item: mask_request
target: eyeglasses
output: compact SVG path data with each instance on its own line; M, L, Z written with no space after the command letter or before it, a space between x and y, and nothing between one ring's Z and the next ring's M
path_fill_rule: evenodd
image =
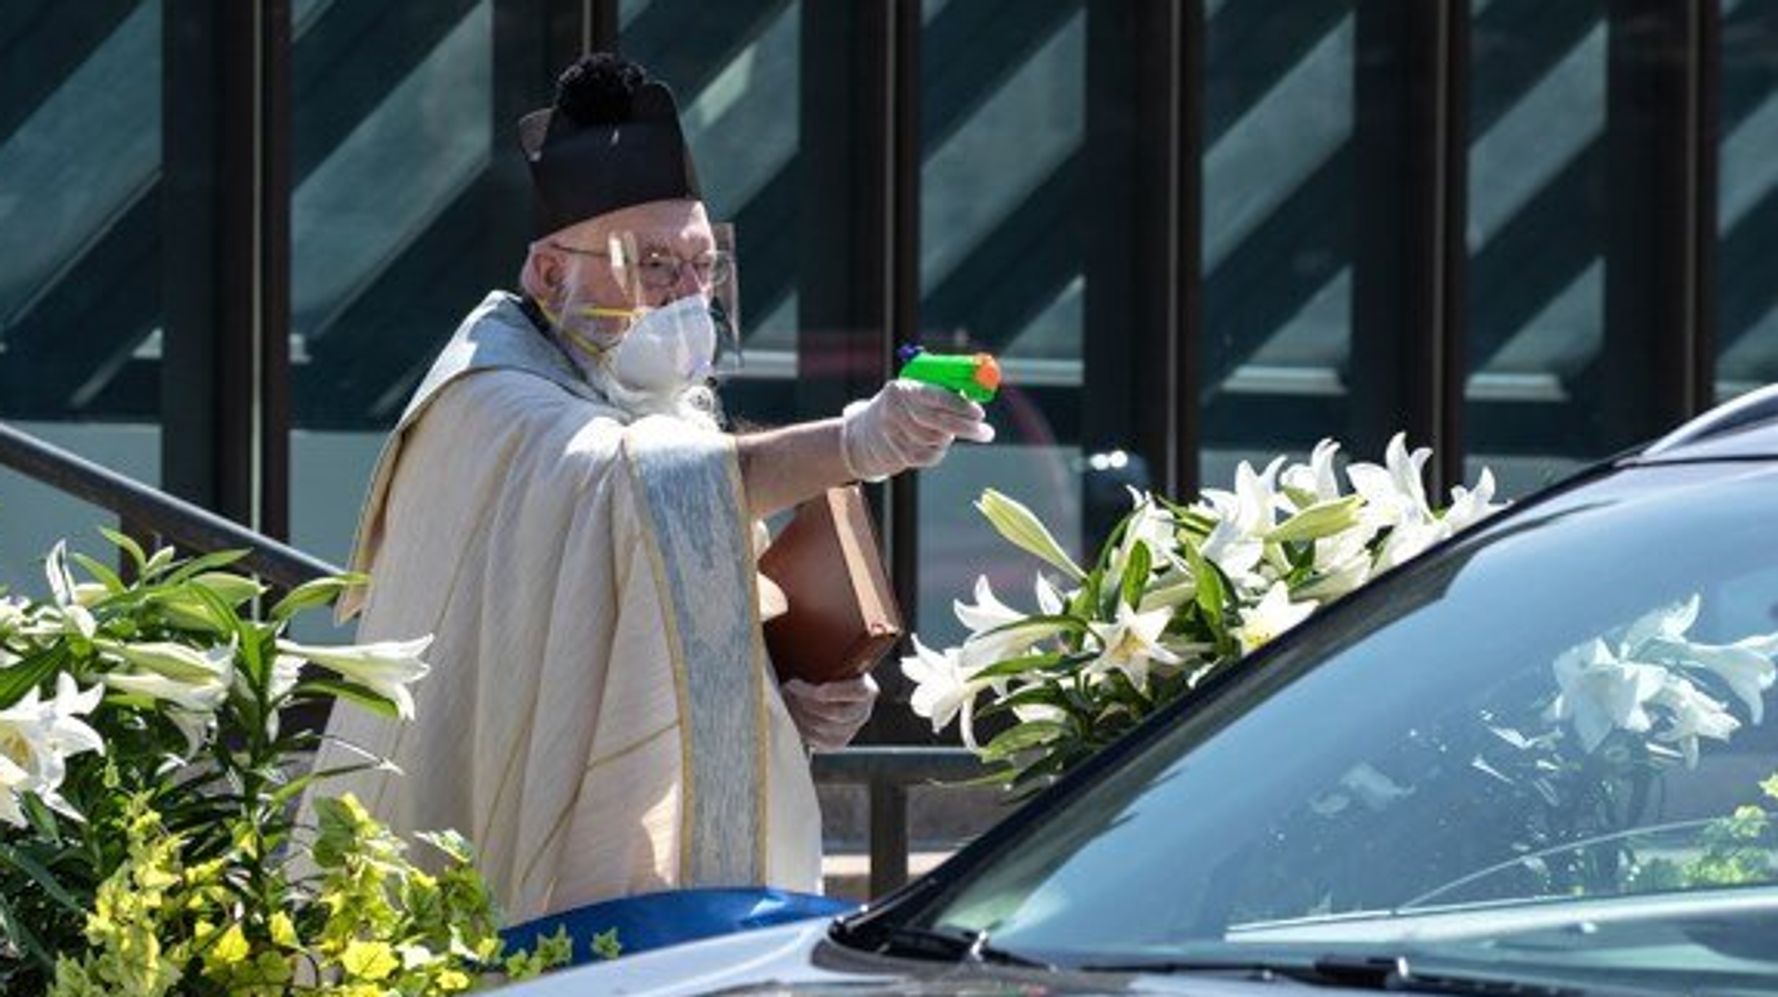
M688 267L696 284L705 289L725 284L732 278L734 265L732 254L718 249L691 259L683 259L667 252L649 251L632 261L620 259L614 266L621 281L628 282L630 273L634 273L643 288L653 291L667 290L677 285L681 275ZM611 259L613 254L607 251L573 247L550 242L552 248L572 254Z

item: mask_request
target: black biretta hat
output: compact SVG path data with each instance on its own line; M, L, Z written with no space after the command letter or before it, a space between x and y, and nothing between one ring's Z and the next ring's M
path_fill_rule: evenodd
M534 193L534 238L623 207L660 200L700 198L694 167L681 130L673 94L663 82L649 79L640 66L609 53L594 53L577 61L559 77L555 106L529 113L519 121L519 140L530 167Z

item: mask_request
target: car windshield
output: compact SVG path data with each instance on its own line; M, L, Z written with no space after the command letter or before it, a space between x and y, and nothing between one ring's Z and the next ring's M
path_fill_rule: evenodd
M1263 951L1383 951L1649 982L1719 979L1770 985L1778 968L1778 720L1768 717L1778 630L1778 468L1749 463L1644 467L1618 471L1510 514L1327 611L1218 695L1171 718L1172 729L992 852L906 920L914 926L988 933L996 947L1071 965L1150 963Z

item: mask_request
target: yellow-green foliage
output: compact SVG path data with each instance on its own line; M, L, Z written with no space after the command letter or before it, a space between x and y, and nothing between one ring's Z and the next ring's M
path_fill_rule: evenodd
M91 997L121 993L150 997L179 993L276 997L294 991L339 997L428 997L466 992L498 974L515 980L567 963L572 945L563 933L528 952L502 957L492 904L465 842L453 835L429 836L447 859L440 874L427 874L406 860L404 845L349 795L319 803L320 831L312 853L318 870L311 894L293 886L280 873L260 888L283 902L269 909L253 891L243 897L235 854L188 866L180 858L182 839L166 833L160 818L141 797L134 802L128 824L128 859L100 888L86 927L89 952L60 958L50 997Z

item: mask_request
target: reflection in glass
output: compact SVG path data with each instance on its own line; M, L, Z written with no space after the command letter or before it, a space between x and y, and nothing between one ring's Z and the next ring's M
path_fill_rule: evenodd
M1772 261L1778 253L1778 80L1773 54L1778 48L1778 5L1766 0L1725 0L1722 6L1720 124L1717 243L1717 397L1720 401L1778 379L1778 281L1772 280Z
M1351 3L1230 1L1207 10L1202 253L1203 257L1202 430L1199 476L1206 484L1227 484L1239 459L1263 460L1278 452L1305 453L1321 436L1340 435L1346 404L1345 368L1350 347L1355 17Z
M1507 495L1517 495L1559 476L1593 451L1592 406L1580 400L1603 345L1605 269L1600 233L1603 173L1599 166L1606 124L1607 27L1602 4L1588 0L1552 6L1519 0L1494 0L1472 14L1468 249L1469 255L1469 349L1465 423L1473 466L1493 466Z
M1352 597L1352 608L1304 629L1240 682L1178 716L1157 739L1004 844L918 916L918 923L991 932L996 947L1070 963L1231 956L1227 942L1309 947L1311 959L1336 942L1368 943L1414 959L1475 956L1503 969L1519 963L1583 972L1606 964L1619 940L1547 919L1577 901L1643 894L1710 903L1711 891L1733 888L1764 898L1777 883L1778 732L1762 719L1774 704L1778 547L1761 529L1778 476L1770 467L1721 465L1632 469L1496 522ZM1687 937L1661 908L1617 908L1642 930L1648 969L1767 971L1723 958L1714 941L1771 930L1757 917L1716 919L1721 934ZM1592 585L1601 564L1613 565L1620 585ZM1770 945L1736 947L1772 959Z
M160 168L161 119L160 108L161 3L145 0L8 136L0 144L0 335L19 318L62 268L72 265L96 237L153 186Z
M983 573L1014 602L1032 603L1035 563L1006 547L971 506L984 487L993 486L1033 508L1072 552L1080 550L1082 459L1076 447L1078 416L1056 406L1081 404L1084 281L1076 228L1060 218L1081 208L1074 184L1086 125L1086 10L1078 3L1041 3L1019 9L1022 23L1013 27L976 18L967 3L928 3L923 31L921 214L920 273L922 342L939 350L986 349L1005 358L1006 389L987 409L1002 442L985 447L960 443L941 466L920 474L918 630L931 646L954 643L963 636L950 608Z

